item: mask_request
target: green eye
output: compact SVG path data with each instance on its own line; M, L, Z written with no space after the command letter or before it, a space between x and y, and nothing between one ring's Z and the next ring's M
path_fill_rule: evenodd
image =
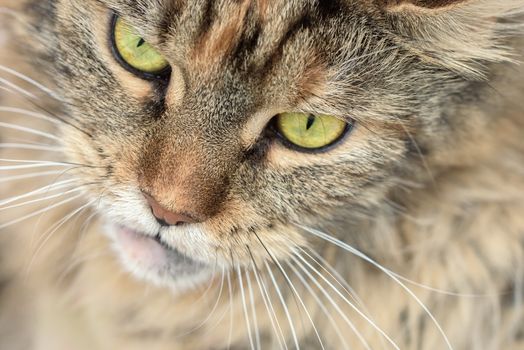
M139 35L134 28L127 24L123 19L115 16L113 28L114 47L120 59L127 65L133 69L145 74L157 74L161 73L169 67L169 64L165 58Z
M307 150L313 150L323 148L332 145L342 137L350 128L350 124L338 118L327 115L318 115L299 113L281 113L276 118L276 127L279 133L288 141L294 145Z

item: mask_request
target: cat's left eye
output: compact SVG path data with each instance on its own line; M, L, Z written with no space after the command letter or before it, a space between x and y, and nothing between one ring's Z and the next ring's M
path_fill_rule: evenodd
M351 130L352 124L334 116L324 115L318 115L302 113L283 113L276 116L274 125L279 135L284 139L286 143L301 151L314 152L325 150L339 141Z
M160 76L164 73L169 70L169 63L156 49L144 40L133 27L120 17L115 15L113 19L112 31L113 45L113 49L116 57L125 68L136 74L147 77L155 77Z

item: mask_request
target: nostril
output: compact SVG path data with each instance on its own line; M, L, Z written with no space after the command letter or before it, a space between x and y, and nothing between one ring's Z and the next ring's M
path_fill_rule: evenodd
M144 196L151 208L152 213L161 226L179 226L183 224L197 223L200 221L193 217L186 214L178 213L169 210L162 206L155 198L148 194L143 192Z

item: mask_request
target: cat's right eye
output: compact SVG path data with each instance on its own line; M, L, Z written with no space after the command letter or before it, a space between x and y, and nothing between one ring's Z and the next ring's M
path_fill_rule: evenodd
M296 149L307 152L319 152L325 150L339 141L352 129L353 124L336 117L327 115L317 115L302 113L282 113L275 117L274 126L279 136L289 145Z
M149 78L155 78L163 75L168 72L170 67L168 61L152 46L143 39L133 27L126 22L119 16L115 15L112 21L112 39L113 51L118 61L128 70L142 77Z

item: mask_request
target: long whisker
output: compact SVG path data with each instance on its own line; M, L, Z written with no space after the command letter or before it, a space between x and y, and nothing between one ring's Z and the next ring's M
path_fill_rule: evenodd
M322 349L325 349L324 345L314 322L306 306L291 280L287 274L278 260L274 256L270 251L269 248L266 248L268 253L272 258L272 259L277 265L290 287L292 291L296 296L298 300L305 312L312 326L316 336Z
M340 274L336 269L332 266L318 253L312 249L308 249L312 255L311 255L303 248L299 247L302 253L303 253L313 261L335 281L346 293L349 297L355 301L356 305L360 306L363 312L374 322L375 322L371 316L371 314L365 305L363 301L356 292ZM380 337L383 347L385 347L384 339Z
M315 261L318 266L324 271L347 293L349 297L353 299L360 307L364 307L362 300L358 297L356 292L336 270L319 254L310 248L309 250L315 257L311 256L304 248L299 247L302 253L309 257L311 260Z
M20 180L34 178L43 177L51 175L58 175L63 173L65 171L61 170L56 170L52 171L49 171L37 173L32 173L7 177L4 177L0 178L0 183L5 183L7 182Z
M15 76L20 79L31 84L44 92L55 99L61 102L65 101L55 92L42 84L31 78L13 69L0 64L0 71L3 71Z
M249 341L252 350L254 350L255 349L251 330L251 325L247 309L246 300L242 278L242 275L240 265L237 265L237 272L241 294L243 307L244 315L245 318Z
M0 106L0 112L5 112L10 113L19 114L37 119L41 120L48 121L57 125L60 125L59 121L41 113L39 113L24 109L20 108L4 106Z
M104 168L102 167L95 166L83 164L71 162L67 162L40 160L15 159L12 159L0 158L0 162L11 163L27 164L32 165L42 165L65 166L72 166L90 168ZM5 168L7 167L2 167Z
M257 348L257 349L261 350L260 333L258 326L258 322L256 314L255 304L255 300L253 291L252 286L250 275L247 268L245 270L245 274L249 292L251 308L251 311L253 319L253 324L255 331L255 341Z
M41 131L36 130L31 128L18 125L4 122L0 122L0 127L8 129L15 130L35 135L39 136L56 141L60 143L61 139L51 134Z
M46 212L52 209L56 208L65 204L73 201L83 196L83 194L79 194L79 195L72 197L58 203L42 209L32 213L16 219L8 222L4 224L0 225L0 230L1 230L10 226L24 221Z
M367 350L371 350L369 345L362 335L355 326L348 318L345 313L341 310L339 305L334 301L332 297L320 284L302 264L294 257L292 257L293 260L302 270L317 287L328 300L338 313L344 320L355 334L359 340ZM358 312L357 308L343 296L340 297L351 307ZM399 350L398 346L394 343L393 343L396 349ZM316 271L313 267L312 271ZM336 288L332 287L336 292ZM302 258L299 254L298 257ZM322 277L324 276L318 275Z
M278 296L285 313L289 324L293 339L295 346L296 349L299 350L300 348L297 335L293 324L292 319L284 298L279 287L274 275L272 272L270 267L266 260L264 263Z
M345 349L348 349L348 345L343 335L342 334L340 329L328 310L327 309L324 304L304 278L294 266L288 262L287 264L289 268L293 271L310 294L315 300L317 304L328 319L328 320L333 327L337 335L343 344Z
M227 345L227 350L230 350L230 347L232 342L233 322L234 318L233 311L233 292L230 273L228 270L227 276L227 280L229 295L229 308L230 312L229 323L229 329Z
M84 210L97 201L97 199L95 199L78 208L67 215L52 226L41 236L45 237L44 241L38 246L30 261L26 271L27 275L28 274L36 258L45 245L61 227L65 224L75 216Z
M274 332L279 343L280 349L288 349L284 335L276 314L268 292L264 282L259 275L258 271L259 269L252 254L251 250L247 247L252 261L254 274L258 285L261 292L262 298L264 303Z
M195 332L201 328L210 320L217 308L219 304L222 294L224 285L225 275L225 269L223 266L222 270L221 285L220 283L219 293L215 303L212 309L209 313L207 317L198 325L193 328L187 332L179 335L176 337L180 337L188 335Z
M453 350L453 348L448 338L439 323L423 302L414 294L414 292L398 279L392 272L375 261L363 253L344 242L320 231L300 225L296 225L315 236L323 239L349 252L374 266L383 272L392 279L413 298L430 318L443 338L448 349Z
M20 165L6 166L0 166L0 171L1 171L22 170L51 167L63 167L67 166L60 163L44 162L46 163L36 163Z
M69 121L63 117L59 116L55 113L42 106L33 99L29 98L24 95L20 95L23 99L37 109L43 111L49 115L46 115L38 113L34 114L34 112L17 108L11 112L17 113L36 118L41 119L52 122L58 125L64 124L70 126L83 133L92 139L92 134L83 129ZM10 93L15 94L15 92L11 90L4 87L0 86L0 89L6 90ZM4 106L4 108L13 108Z
M0 212L7 210L26 206L28 205L37 203L60 197L76 192L82 191L82 188L76 187L76 188L63 192L56 194L51 195L36 199L17 204L12 205L5 207L0 207Z
M308 267L320 277L324 282L328 284L337 295L341 298L355 311L374 328L393 346L398 350L399 348L397 344L372 320L360 310L343 295L327 278L321 274L306 260L300 255L295 255ZM294 257L295 262L297 262Z
M6 84L5 85L9 88L28 97L35 99L37 98L35 95L24 89L9 81L5 79L0 77L0 83Z
M22 199L51 190L55 190L71 186L78 180L75 179L69 179L58 182L52 183L54 184L44 186L35 190L25 193L21 195L14 196L0 201L0 206L5 206L3 205L9 204L18 200Z
M63 152L63 151L60 147L50 146L44 146L31 144L15 143L1 143L0 145L0 149L11 149L32 150L44 151L55 152Z

